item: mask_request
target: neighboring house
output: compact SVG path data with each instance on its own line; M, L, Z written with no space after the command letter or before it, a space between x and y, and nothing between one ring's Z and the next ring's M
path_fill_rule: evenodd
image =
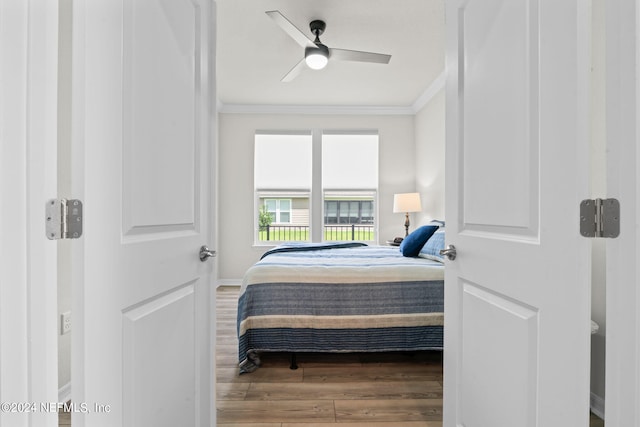
M375 200L373 196L361 196L361 197L345 195L341 196L325 196L323 208L323 240L352 240L375 241L375 213L374 206ZM271 221L269 225L259 224L258 242L300 240L309 241L310 217L310 198L284 194L259 197L260 217L265 211L269 216Z
M309 226L309 201L308 197L300 197L292 196L288 197L285 193L284 195L269 197L260 197L259 202L259 206L264 208L270 214L272 223L274 225Z
M374 203L373 199L363 200L345 197L341 198L325 198L324 207L324 225L343 224L374 224ZM284 225L309 226L309 199L306 197L301 197L281 195L276 197L260 197L259 201L259 205L265 209L271 216L273 225Z

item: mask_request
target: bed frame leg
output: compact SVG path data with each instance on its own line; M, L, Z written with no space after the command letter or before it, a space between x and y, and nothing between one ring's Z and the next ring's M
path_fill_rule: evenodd
M295 353L291 353L290 362L290 369L293 370L297 370L298 368L297 362L296 359L296 355Z

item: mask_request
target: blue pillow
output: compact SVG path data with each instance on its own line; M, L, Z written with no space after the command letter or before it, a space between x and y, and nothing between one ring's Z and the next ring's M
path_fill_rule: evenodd
M444 258L440 254L440 250L444 249L445 239L445 230L441 228L433 234L419 252L418 256L424 258L442 262L444 262Z
M417 257L421 249L439 227L435 225L426 225L418 228L407 236L401 243L399 249L402 254L407 257Z

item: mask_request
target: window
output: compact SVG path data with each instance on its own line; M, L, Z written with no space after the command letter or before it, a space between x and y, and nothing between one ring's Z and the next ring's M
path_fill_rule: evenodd
M352 240L375 241L375 204L378 182L378 134L325 133L322 137L322 176L324 211L324 240Z
M328 192L324 192L324 234L323 239L327 241L346 240L371 241L375 241L375 230L374 213L375 191L355 191L351 190L342 192L336 191Z
M310 132L298 134L283 134L259 133L255 135L254 160L254 183L257 212L256 242L260 243L296 240L301 241L309 241L309 217L312 161L312 141Z
M373 200L333 200L325 195L325 225L336 224L373 224Z
M254 169L254 182L256 198L256 240L258 244L295 240L303 241L344 240L376 241L376 200L378 177L378 135L374 133L333 133L316 130L305 133L280 133L258 132L255 136Z
M272 222L276 223L287 224L291 222L291 199L280 199L264 198L264 206L271 219Z

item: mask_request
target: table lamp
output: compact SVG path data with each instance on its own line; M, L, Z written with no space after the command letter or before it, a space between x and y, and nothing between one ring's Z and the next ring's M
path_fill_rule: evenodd
M408 229L410 224L409 215L410 212L417 212L421 211L420 193L400 193L398 194L394 194L394 199L393 212L398 213L405 212L405 220L404 224L405 228L405 237L408 236Z

